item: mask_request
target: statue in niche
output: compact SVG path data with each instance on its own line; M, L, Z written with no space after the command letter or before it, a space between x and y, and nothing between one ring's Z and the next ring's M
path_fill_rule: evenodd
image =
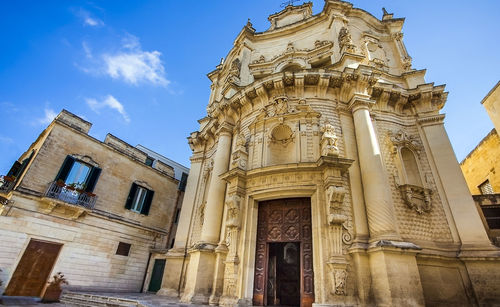
M237 137L236 144L236 150L240 150L246 152L246 139L243 133L241 132L240 132Z
M229 69L228 81L234 83L238 83L240 80L241 61L237 58L231 64L230 71Z
M321 131L323 132L321 139L321 155L324 156L338 156L339 154L339 150L337 142L338 142L338 137L336 136L335 129L331 124L327 123L322 127Z
M345 47L346 52L352 53L355 51L355 47L353 43L351 35L347 27L345 26L340 29L338 39L339 42L339 46L341 50Z

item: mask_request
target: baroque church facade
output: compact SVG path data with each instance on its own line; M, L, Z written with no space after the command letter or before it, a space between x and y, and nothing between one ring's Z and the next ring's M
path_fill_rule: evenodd
M180 296L181 301L225 306L278 305L322 306L345 305L415 306L449 304L474 306L499 302L500 284L500 252L489 240L465 183L443 124L444 115L440 113L447 98L444 86L424 81L425 70L414 69L402 39L403 18L395 18L385 11L381 20L347 2L326 0L322 12L313 16L311 3L295 6L289 5L280 12L269 16L270 29L257 33L250 22L241 30L225 60L207 75L212 82L206 117L199 120L200 129L189 136L192 152L191 167L174 246L169 251L160 295Z

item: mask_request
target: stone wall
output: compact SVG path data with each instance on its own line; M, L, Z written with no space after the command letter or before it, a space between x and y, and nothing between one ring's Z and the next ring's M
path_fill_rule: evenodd
M479 188L481 184L488 180L493 189L493 193L500 193L500 138L495 128L476 146L476 147L460 164L463 173L470 191L474 195L482 194Z

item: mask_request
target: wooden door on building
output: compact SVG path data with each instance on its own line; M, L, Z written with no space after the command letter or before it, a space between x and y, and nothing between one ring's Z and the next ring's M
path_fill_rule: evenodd
M148 291L153 292L157 292L161 287L164 270L166 261L165 259L155 259L155 260L151 276L150 285L149 283Z
M22 257L15 270L5 291L5 295L10 296L41 296L44 288L50 276L49 275L52 270L62 246L62 244L53 243L35 240L31 240L26 248Z
M309 198L297 198L267 201L259 203L258 218L256 256L254 282L253 305L268 306L278 305L310 307L314 301L312 254L311 209Z

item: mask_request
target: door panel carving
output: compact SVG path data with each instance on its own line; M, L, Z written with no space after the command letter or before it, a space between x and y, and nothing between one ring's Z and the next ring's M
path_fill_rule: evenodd
M312 256L311 210L309 198L299 198L297 199L286 199L266 201L259 203L257 234L256 258L254 282L254 291L253 304L262 306L269 304L268 295L274 295L268 292L267 284L269 283L268 275L269 257L269 246L271 243L284 242L300 242L300 303L301 307L310 307L314 301L313 271ZM282 281L282 287L287 287L286 281Z

